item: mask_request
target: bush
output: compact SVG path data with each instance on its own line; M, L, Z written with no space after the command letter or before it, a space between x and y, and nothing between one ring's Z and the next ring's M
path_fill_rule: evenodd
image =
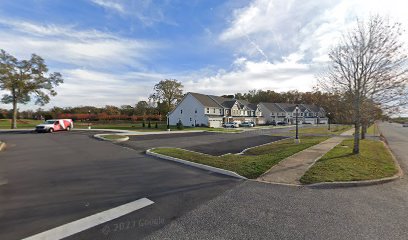
M183 130L184 128L183 124L180 119L179 121L176 126L177 126L178 131L179 130Z
M156 121L155 126L156 130L158 127L158 123Z

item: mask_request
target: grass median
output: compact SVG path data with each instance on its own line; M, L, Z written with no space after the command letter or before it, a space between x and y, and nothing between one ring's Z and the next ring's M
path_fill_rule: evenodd
M350 125L332 125L330 129L331 130L328 130L328 126L322 126L324 127L318 126L320 127L303 128L299 128L299 134L302 135L314 135L312 134L321 135L339 135L344 132L352 128L351 127ZM292 133L296 131L295 130L291 130Z
M361 140L360 145L360 154L352 154L353 143L353 139L347 139L327 153L308 170L300 180L303 183L308 184L322 182L347 181L372 180L393 176L398 171L391 154L381 141L373 140Z
M228 170L233 171L247 178L253 179L258 177L280 161L298 152L321 142L327 139L327 137L304 137L300 144L295 144L293 139L287 139L250 149L242 155L233 154L229 154L221 156L215 156L188 151L177 148L158 148L151 150L154 152L160 154L194 162Z
M127 136L123 135L101 135L102 138L109 140L118 140L127 138Z

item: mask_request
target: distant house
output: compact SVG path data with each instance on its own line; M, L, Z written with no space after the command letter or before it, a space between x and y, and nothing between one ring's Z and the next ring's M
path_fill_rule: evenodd
M302 104L280 103L270 103L262 102L257 105L263 114L262 116L265 120L265 122L285 122L289 124L294 124L296 116L296 106L298 106L298 121L301 123L319 124L323 124L327 123L327 119L325 110L321 107L315 105L307 104Z
M256 104L251 104L246 101L216 96L189 92L185 96L176 107L174 110L169 113L169 121L170 125L176 125L180 120L184 126L201 126L203 125L211 127L221 127L224 122L232 122L257 121L257 114L259 114L259 110Z
M189 92L185 96L179 103L174 110L169 113L169 121L170 125L176 125L180 120L184 126L198 126L221 127L223 123L230 122L254 122L257 124L264 124L268 122L286 122L292 124L294 121L296 104L280 103L265 103L253 104L243 100ZM326 112L325 114L324 109L314 105L303 104L299 104L299 122L318 123L327 123Z

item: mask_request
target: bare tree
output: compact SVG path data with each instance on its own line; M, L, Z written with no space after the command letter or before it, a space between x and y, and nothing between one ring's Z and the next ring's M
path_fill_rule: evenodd
M403 44L401 40L402 30L400 23L390 23L389 19L377 15L372 17L367 21L362 21L358 20L355 28L344 34L340 42L330 51L329 56L331 62L328 69L319 80L320 86L327 91L345 94L349 96L352 104L353 119L355 128L353 154L359 153L360 128L362 120L363 108L368 101L372 102L386 111L390 111L396 107L407 104L406 88L408 81L408 59Z

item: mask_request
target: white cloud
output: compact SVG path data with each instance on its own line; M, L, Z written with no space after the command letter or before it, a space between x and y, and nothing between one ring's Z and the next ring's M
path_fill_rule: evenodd
M189 78L194 80L184 80L184 83L186 91L201 92L211 94L233 94L239 92L244 92L255 89L270 89L276 91L286 91L296 89L306 91L311 90L315 83L314 81L313 66L306 64L298 63L294 61L286 61L274 64L267 61L256 62L240 58L235 61L232 69L227 71L223 69L218 70L216 74L209 73L208 76L204 77L197 75L193 76L189 76Z
M296 52L300 55L304 55L304 61L310 61L314 58L321 59L327 54L327 50L338 40L344 30L355 24L356 17L365 19L371 14L378 14L389 15L391 19L401 22L408 28L408 16L404 11L408 6L407 1L395 0L385 1L377 0L345 0L341 1L331 0L317 0L313 1L295 0L255 0L245 7L234 11L229 27L222 32L219 37L220 41L233 48L236 53L255 59L264 59L264 55L273 60L281 60L288 55Z
M0 20L0 33L2 37L0 40L0 46L12 54L20 58L26 58L32 53L36 53L44 57L47 61L51 61L63 64L68 64L83 67L90 67L103 69L109 67L121 68L129 66L143 68L142 62L148 59L148 55L151 51L160 47L158 43L135 39L129 39L96 30L78 30L71 26L41 25L29 22L9 20Z
M119 2L107 0L92 0L90 1L106 9L116 11L122 14L125 13L125 7L121 4Z
M162 10L169 5L170 1L166 1L162 2L150 0L89 0L93 3L115 14L119 14L120 16L132 19L135 19L142 23L145 26L151 26L157 23L165 23L171 25L176 25L175 22L165 17L164 10Z
M240 63L245 67L241 69L233 69L226 72L218 73L212 77L208 77L201 79L209 89L213 86L222 86L222 89L228 89L228 85L235 91L243 92L248 89L270 89L283 91L296 89L302 91L311 89L315 82L314 77L324 67L328 60L328 51L341 37L343 32L355 25L357 18L366 19L371 15L378 14L389 16L392 21L401 22L408 30L408 16L405 12L408 6L407 1L395 0L384 1L378 0L345 0L341 1L327 0L306 1L302 0L254 0L245 7L235 10L228 26L219 36L220 42L234 51L236 58L233 65ZM408 39L407 32L401 39Z

